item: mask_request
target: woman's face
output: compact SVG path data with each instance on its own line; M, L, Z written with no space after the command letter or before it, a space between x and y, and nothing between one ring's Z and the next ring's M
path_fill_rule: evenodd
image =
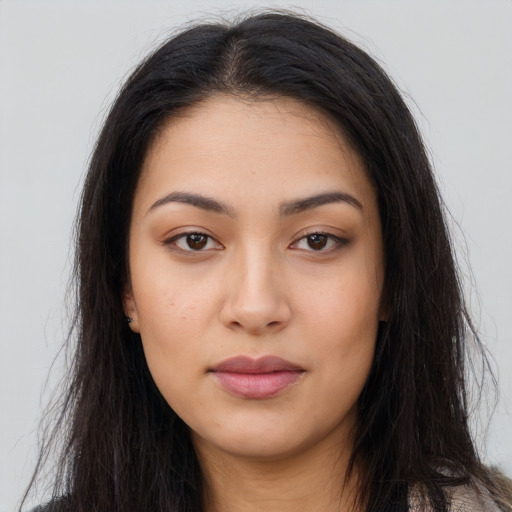
M380 223L375 192L357 154L345 143L332 123L313 109L291 99L248 101L217 95L167 123L148 152L135 195L129 238L129 281L124 300L126 314L132 319L131 328L140 333L151 376L168 403L190 428L197 449L246 457L283 458L323 446L349 446L360 394L371 367L381 309L381 295L384 272Z

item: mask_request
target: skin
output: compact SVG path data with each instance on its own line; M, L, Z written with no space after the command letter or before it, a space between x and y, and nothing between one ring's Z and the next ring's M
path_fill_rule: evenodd
M129 280L123 301L133 331L140 333L150 372L164 398L189 427L206 478L205 511L349 510L357 488L353 478L343 485L357 412L357 401L371 369L379 320L383 320L381 297L384 276L381 229L376 194L361 161L328 118L297 101L282 98L252 101L216 95L166 123L147 154L135 195L129 237ZM276 355L299 366L302 371L296 382L270 398L252 399L236 395L223 388L210 370L224 360L239 355L253 357ZM349 201L337 200L285 212L285 205L324 193L343 193ZM204 196L224 205L226 212L215 212L183 201L186 193ZM187 234L201 233L203 238L187 238Z

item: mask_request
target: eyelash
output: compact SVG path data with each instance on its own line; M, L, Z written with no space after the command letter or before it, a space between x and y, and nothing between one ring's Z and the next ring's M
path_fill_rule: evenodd
M330 233L319 231L315 231L306 234L293 243L290 247L295 248L299 250L304 250L308 252L319 253L330 253L345 246L349 243L348 239L339 237ZM326 243L330 244L327 248L323 247L316 249L312 248L309 244L309 242L313 237L323 237L326 239ZM300 242L304 242L303 241L309 245L309 248L300 249L298 246Z
M206 250L219 250L224 247L212 237L203 232L195 231L191 231L189 232L184 232L176 235L164 241L164 245L171 246L175 250L181 252L197 252L195 253L203 252ZM205 246L195 249L190 247L189 242L193 236L202 237L206 240ZM177 242L182 239L183 239L188 246L188 248L179 247ZM212 242L220 247L213 248L211 247L206 247ZM201 243L198 240L197 243Z
M204 252L208 250L220 250L224 248L221 244L208 234L197 231L186 232L180 233L164 241L164 245L171 246L176 251L186 253L197 253ZM290 245L289 248L315 253L330 253L348 244L350 240L336 236L332 234L319 231L314 231L302 236ZM317 249L312 248L309 244L313 237L317 237L324 238L327 246L321 247ZM206 243L201 247L194 248L190 247L190 243L191 237L198 237L204 239L193 242L200 244L204 241ZM187 244L188 248L180 247L177 242L182 240ZM299 245L302 241L308 244L309 248L300 248ZM212 243L218 247L207 247Z

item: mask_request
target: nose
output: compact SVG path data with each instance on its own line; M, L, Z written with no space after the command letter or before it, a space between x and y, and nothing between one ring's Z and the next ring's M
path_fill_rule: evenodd
M283 275L279 276L280 272L275 260L263 251L253 250L238 257L235 263L230 266L227 296L221 311L221 322L232 330L244 331L254 335L258 335L278 332L289 324L291 317L291 311L288 294L288 290Z

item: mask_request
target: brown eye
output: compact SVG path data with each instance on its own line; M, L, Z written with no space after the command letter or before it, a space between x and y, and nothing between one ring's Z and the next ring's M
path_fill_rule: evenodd
M172 237L165 241L165 243L171 250L177 250L182 253L207 252L215 250L216 251L223 249L224 247L214 238L204 233L195 231L191 231L188 233L181 233Z
M205 235L197 233L192 234L188 234L186 238L186 242L189 248L193 250L200 250L207 246L208 241L208 237Z
M204 252L212 250L219 250L224 249L222 245L209 235L199 232L188 232L179 234L165 241L165 242L171 249L175 248L182 252Z
M345 246L350 242L347 239L339 237L330 233L318 232L314 232L299 239L291 245L292 249L310 252L316 252L322 254L326 254L331 253Z
M328 242L328 236L323 234L315 233L316 234L309 235L307 238L307 243L308 247L314 250L321 250L325 248Z

